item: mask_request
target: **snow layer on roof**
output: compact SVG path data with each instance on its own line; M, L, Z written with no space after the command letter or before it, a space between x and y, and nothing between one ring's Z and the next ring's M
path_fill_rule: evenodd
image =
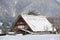
M22 15L22 16L27 23L33 31L52 31L52 24L47 20L45 16L39 16L27 15ZM54 31L56 31L55 28Z

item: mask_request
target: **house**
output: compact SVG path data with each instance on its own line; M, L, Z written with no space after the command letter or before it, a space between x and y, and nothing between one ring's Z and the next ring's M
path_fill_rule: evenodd
M29 33L34 32L43 32L48 31L49 32L56 31L55 27L53 30L52 24L51 24L47 19L45 16L41 16L37 15L38 16L34 15L19 15L13 23L12 26L11 31L14 31L18 33L24 33L28 32L26 33L31 32Z

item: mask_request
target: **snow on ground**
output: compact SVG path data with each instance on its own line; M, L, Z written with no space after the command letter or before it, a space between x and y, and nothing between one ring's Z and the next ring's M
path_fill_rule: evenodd
M0 36L0 40L60 40L60 35L54 34L56 35L52 34L47 34L49 35L45 34L47 35L12 35Z

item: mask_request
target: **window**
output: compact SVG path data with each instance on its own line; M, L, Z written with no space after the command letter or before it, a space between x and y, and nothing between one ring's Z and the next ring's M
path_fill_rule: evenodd
M17 27L23 29L24 27L24 25L20 25Z

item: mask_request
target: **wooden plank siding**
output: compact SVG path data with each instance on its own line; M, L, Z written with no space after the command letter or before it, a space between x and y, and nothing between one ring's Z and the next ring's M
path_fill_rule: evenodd
M27 24L22 17L22 16L19 15L16 19L16 20L12 25L12 27L11 31L16 31L20 30L18 26L24 25L22 26L24 26L24 29L31 31L32 31L28 25ZM23 33L23 32L22 31L22 33Z

